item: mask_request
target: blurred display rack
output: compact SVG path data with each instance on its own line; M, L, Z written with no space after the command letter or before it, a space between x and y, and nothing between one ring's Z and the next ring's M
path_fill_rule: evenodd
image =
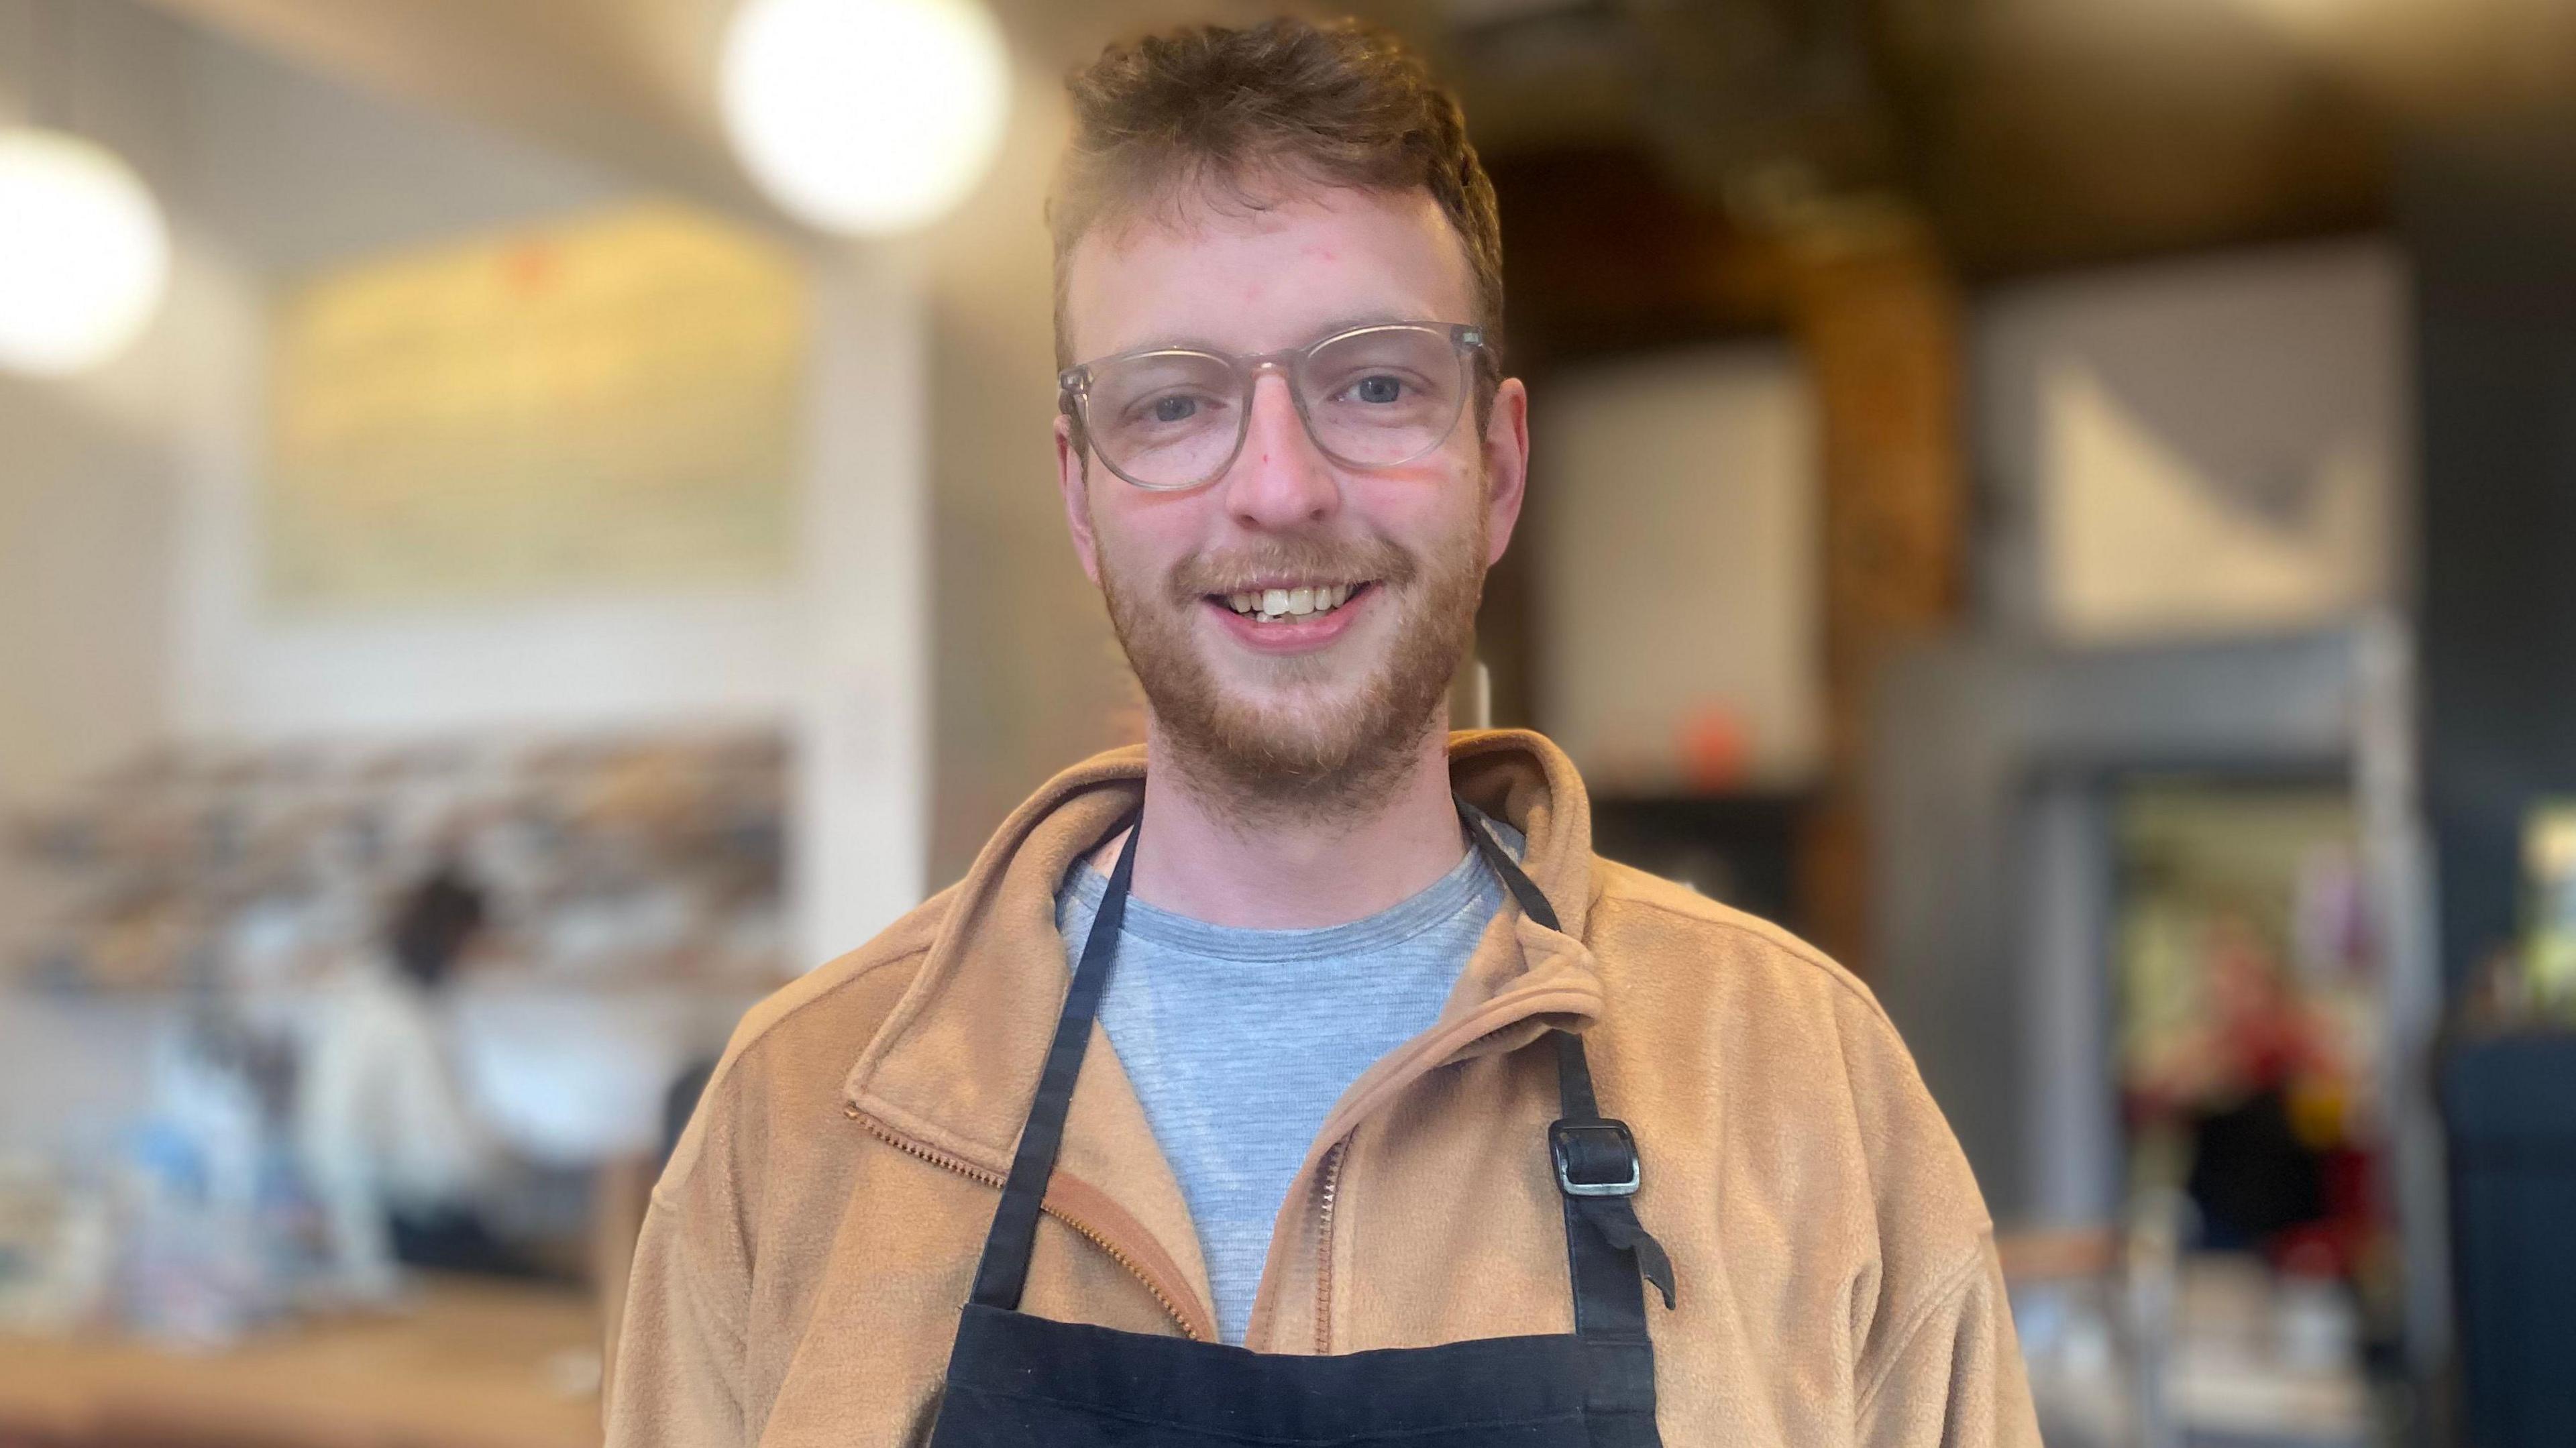
M9 823L6 846L39 893L39 912L3 943L0 979L62 989L117 992L238 985L289 989L326 971L332 957L372 944L398 894L442 861L459 863L491 902L490 974L582 988L705 982L731 987L780 979L786 746L777 730L747 727L569 737L517 734L397 741L322 741L167 748Z

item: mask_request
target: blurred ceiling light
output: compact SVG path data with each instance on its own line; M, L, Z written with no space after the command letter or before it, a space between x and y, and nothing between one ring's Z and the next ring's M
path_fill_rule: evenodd
M106 360L132 339L150 317L166 288L170 267L170 240L160 209L139 177L117 155L79 136L41 127L0 128L0 281L0 368L48 376L71 374Z
M827 230L858 235L902 231L931 222L960 200L984 172L1000 140L1007 109L1008 65L999 28L978 0L744 0L731 19L721 59L720 90L723 112L735 151L771 198L793 216Z

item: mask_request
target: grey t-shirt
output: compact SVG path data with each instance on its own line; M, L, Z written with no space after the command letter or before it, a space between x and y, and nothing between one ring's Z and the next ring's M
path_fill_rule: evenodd
M1200 1237L1223 1341L1243 1343L1277 1213L1332 1105L1370 1065L1435 1022L1470 953L1504 898L1503 885L1472 850L1447 875L1406 901L1358 921L1317 929L1261 930L1213 926L1130 899L1100 1019L1180 1185ZM1078 862L1058 895L1057 920L1070 964L1077 962L1107 884L1098 872ZM1496 823L1495 836L1517 857L1523 843L1518 832Z

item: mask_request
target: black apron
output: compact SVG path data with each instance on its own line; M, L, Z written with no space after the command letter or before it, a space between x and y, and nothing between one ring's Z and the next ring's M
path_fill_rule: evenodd
M1401 1448L1659 1448L1642 1272L1672 1305L1671 1266L1632 1210L1641 1170L1627 1126L1599 1116L1581 1038L1557 1030L1561 1118L1550 1126L1549 1147L1563 1199L1576 1331L1324 1356L1261 1354L1239 1347L1048 1320L1018 1311L1045 1188L1055 1162L1069 1104L1123 922L1138 834L1134 820L1087 938L954 1343L930 1448L1320 1448L1336 1444ZM1558 919L1543 895L1461 802L1460 815L1475 846L1532 919L1554 930Z

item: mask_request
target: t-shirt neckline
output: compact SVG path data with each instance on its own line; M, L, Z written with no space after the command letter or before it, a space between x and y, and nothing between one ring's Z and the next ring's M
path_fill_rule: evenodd
M1462 859L1439 879L1407 899L1360 919L1323 927L1265 929L1217 925L1156 907L1130 896L1121 934L1164 947L1202 956L1253 962L1283 962L1388 949L1445 923L1467 910L1497 908L1501 891L1476 850L1462 841ZM1068 884L1086 922L1096 914L1108 881L1084 859L1077 859L1068 873ZM1508 852L1517 857L1524 846L1519 832L1479 814L1479 824L1490 824Z

